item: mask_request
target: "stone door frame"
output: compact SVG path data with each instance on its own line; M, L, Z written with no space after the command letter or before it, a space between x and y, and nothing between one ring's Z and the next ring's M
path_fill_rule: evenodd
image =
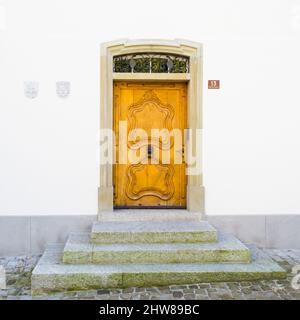
M202 129L202 90L203 78L202 45L199 43L178 39L172 40L126 40L128 39L101 44L101 51L100 90L101 93L100 102L100 129L113 129L113 82L117 80L168 81L183 81L187 82L187 128L194 130L198 129ZM113 57L117 55L136 53L140 52L167 53L188 56L190 60L190 64L189 73L113 73ZM202 181L202 141L197 147L200 154L200 174L187 176L187 211L198 212L200 217L204 212L204 187ZM98 193L98 217L102 212L113 211L113 168L112 164L100 164L100 181ZM195 139L193 139L193 150L195 147Z

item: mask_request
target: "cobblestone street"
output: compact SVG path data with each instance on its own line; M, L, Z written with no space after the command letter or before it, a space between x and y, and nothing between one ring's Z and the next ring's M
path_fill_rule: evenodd
M50 295L36 296L32 297L30 293L30 282L31 272L38 260L40 256L35 256L27 257L23 256L15 257L0 257L0 265L4 265L7 275L7 290L0 290L0 300L13 300L50 299L54 300L58 299L111 300L162 300L173 299L188 300L192 299L203 300L240 300L244 299L271 300L281 300L283 299L300 300L300 290L293 289L291 285L291 281L294 275L291 273L292 267L300 263L300 250L273 250L267 249L266 252L288 272L288 277L284 280L261 281L249 282L237 282L203 283L184 285L177 285L165 287L138 288L116 289L105 289L71 292L63 292Z

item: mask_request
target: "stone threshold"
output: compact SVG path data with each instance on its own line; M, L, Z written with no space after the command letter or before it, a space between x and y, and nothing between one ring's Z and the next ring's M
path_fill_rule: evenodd
M183 209L144 209L140 208L138 209L116 209L112 211L105 211L101 212L98 216L98 220L102 222L111 221L184 221L199 221L201 218L201 214L198 212L194 212Z

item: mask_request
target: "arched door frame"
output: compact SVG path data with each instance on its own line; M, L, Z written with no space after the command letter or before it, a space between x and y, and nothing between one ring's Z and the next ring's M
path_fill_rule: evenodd
M201 133L202 124L202 44L179 39L174 40L121 40L102 44L101 49L100 92L101 96L100 111L100 129L113 129L113 83L115 80L172 81L186 81L188 90L187 101L187 122L188 128L195 132L198 128ZM137 53L143 52L156 53L165 53L188 56L190 61L189 73L113 73L113 57L117 55ZM196 146L200 157L198 161L199 168L198 173L187 177L187 210L194 212L199 212L200 217L204 212L204 189L202 181L202 142ZM107 163L105 164L100 164L100 180L98 196L98 200L99 214L104 211L113 211L113 171L112 164ZM193 149L195 150L196 142L193 138Z

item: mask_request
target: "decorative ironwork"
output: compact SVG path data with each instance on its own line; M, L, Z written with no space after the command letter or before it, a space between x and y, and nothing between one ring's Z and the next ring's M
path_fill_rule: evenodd
M185 56L174 55L155 53L139 53L137 54L131 54L115 56L113 59L113 71L123 73L189 73L189 58Z

